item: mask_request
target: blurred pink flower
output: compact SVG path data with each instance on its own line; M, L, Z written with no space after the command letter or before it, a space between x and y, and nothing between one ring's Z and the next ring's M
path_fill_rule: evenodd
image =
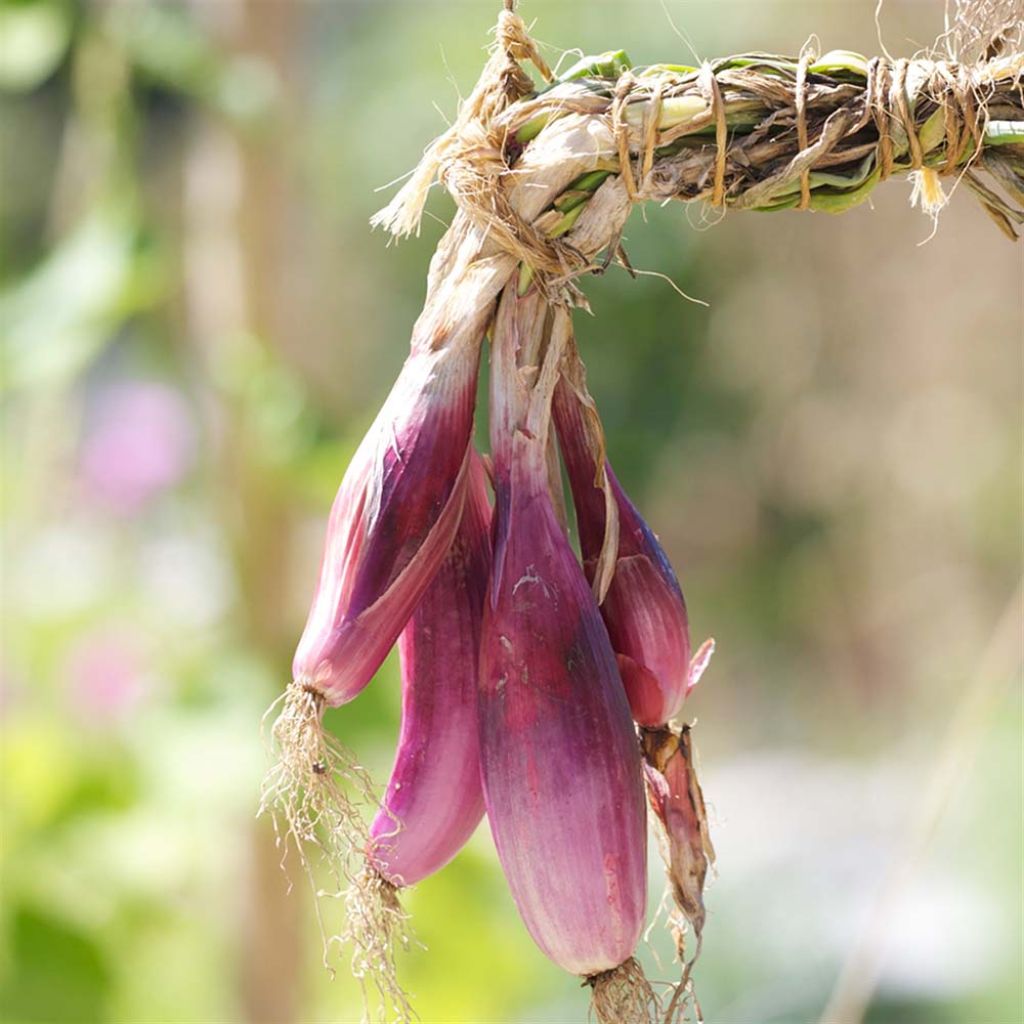
M190 467L194 453L194 433L186 403L175 389L157 382L129 382L108 387L100 400L97 420L85 438L81 456L81 470L88 490L121 514L132 514L157 494L181 480Z
M125 630L111 627L87 633L77 640L69 650L64 663L64 678L70 705L80 717L95 725L114 725L128 718L150 691L151 683L144 656L133 636Z

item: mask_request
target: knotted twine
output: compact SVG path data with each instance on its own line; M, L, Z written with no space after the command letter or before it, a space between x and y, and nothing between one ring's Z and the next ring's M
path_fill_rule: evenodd
M473 91L461 105L454 124L428 147L421 161L396 197L370 220L372 225L385 227L394 236L407 236L418 231L427 192L436 177L455 199L461 211L496 245L545 276L568 279L590 266L590 261L566 242L549 238L521 216L508 199L509 176L512 172L507 155L509 132L496 118L514 102L534 92L534 83L520 63L530 61L546 83L555 79L520 17L509 6L499 14L494 48Z

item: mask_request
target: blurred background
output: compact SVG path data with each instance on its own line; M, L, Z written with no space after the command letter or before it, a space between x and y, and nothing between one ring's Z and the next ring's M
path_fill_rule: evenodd
M0 6L0 306L4 468L0 1017L12 1022L346 1022L360 1019L359 995L341 960L336 981L324 970L308 891L300 879L290 894L267 821L254 818L265 760L259 718L284 685L313 585L328 507L347 461L399 368L424 291L426 264L452 206L438 193L420 238L389 248L366 221L474 84L498 4L336 0L77 3L72 0L4 0ZM618 473L664 542L685 586L696 642L713 633L719 652L689 704L719 861L696 983L709 1022L816 1022L836 990L872 1022L1021 1022L1022 758L1018 583L1022 548L1022 259L964 192L954 195L937 228L908 205L909 184L894 180L848 215L732 214L713 226L680 205L634 213L625 242L634 266L667 274L709 308L684 302L663 280L616 271L584 283L595 313L577 324ZM533 947L508 897L485 825L453 864L407 897L422 948L402 958L401 972L424 1022L584 1022L587 996ZM880 52L872 3L525 0L521 10L554 63L563 50L625 48L637 64L760 49L794 54L813 32L823 47ZM398 677L393 661L355 703L326 721L385 781L397 733ZM942 31L942 3L887 0L880 19L889 51L908 56ZM673 976L660 924L642 954L653 977ZM660 864L652 857L652 917L662 889Z

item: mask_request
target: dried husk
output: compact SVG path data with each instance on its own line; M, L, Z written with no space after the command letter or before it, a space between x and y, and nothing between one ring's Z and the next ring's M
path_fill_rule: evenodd
M1024 221L1024 147L1016 136L1024 132L1024 104L1019 23L988 28L991 44L976 61L938 60L926 55L907 60L869 59L850 51L835 50L819 57L808 50L798 58L757 53L741 54L691 66L664 64L633 68L621 52L614 59L584 58L555 83L538 89L517 78L518 100L490 66L477 89L503 102L474 102L417 169L414 186L403 189L379 220L398 233L414 230L430 180L436 175L471 219L488 225L499 246L538 270L555 274L567 250L537 237L536 224L521 219L505 199L508 177L565 118L583 118L613 135L613 146L595 145L589 169L615 172L624 183L631 201L704 200L722 208L770 210L799 208L839 213L862 203L880 182L892 176L913 175L931 213L944 201L938 177L962 180L1009 238ZM519 49L535 49L518 17L505 11L498 36L506 41L514 20ZM989 129L996 123L1016 126L1012 132Z
M702 792L697 776L690 726L641 729L648 797L651 808L659 825L659 839L675 907L692 929L697 942L694 959L699 952L706 915L703 899L703 892L708 872L715 859ZM673 928L680 960L685 960L685 931L678 921Z

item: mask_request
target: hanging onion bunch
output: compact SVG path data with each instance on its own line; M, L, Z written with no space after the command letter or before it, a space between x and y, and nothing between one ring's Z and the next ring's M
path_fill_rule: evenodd
M309 851L319 851L345 895L354 974L376 992L386 1015L409 1021L414 1012L396 976L395 951L410 941L400 892L445 866L486 815L510 890L529 934L547 958L591 987L593 1015L603 1024L651 1024L701 1016L689 976L705 924L704 887L714 858L689 726L679 718L715 647L710 639L693 651L685 600L670 560L610 466L605 437L573 330L572 309L587 306L577 279L626 258L619 242L631 205L647 199L702 200L720 208L843 212L891 175L912 174L929 210L941 206L943 175L966 183L1006 235L1024 223L1024 57L991 47L970 67L952 60L870 61L846 51L789 58L750 54L693 67L666 64L634 69L621 51L585 58L556 79L512 9L499 16L496 44L475 90L376 223L401 237L417 230L427 191L439 179L459 208L432 259L424 308L413 329L410 354L390 394L344 476L331 512L319 581L272 735L277 757L263 792L286 850L296 850L313 879ZM379 803L356 759L323 731L322 714L357 697L396 642L402 667L402 724L392 776ZM659 839L674 907L669 916L683 975L666 993L654 990L635 957L645 918L648 815ZM479 455L472 440L482 350L490 342L490 456ZM579 555L566 525L563 467L574 507Z

